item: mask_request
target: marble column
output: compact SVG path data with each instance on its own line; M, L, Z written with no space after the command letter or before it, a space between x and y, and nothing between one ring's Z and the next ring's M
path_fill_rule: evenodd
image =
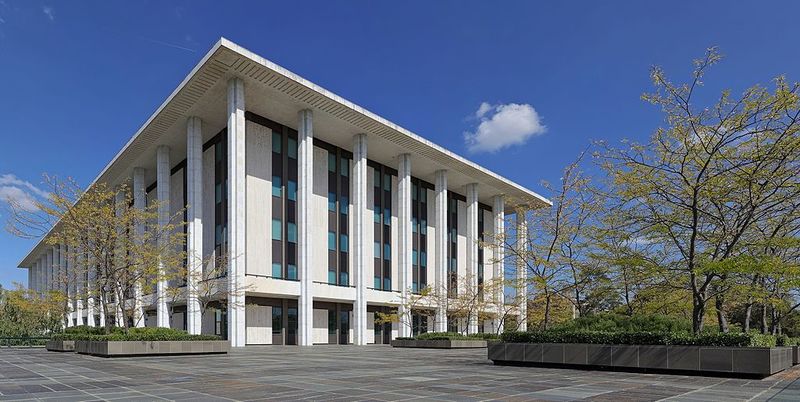
M436 248L435 259L436 279L437 291L443 295L448 293L448 252L447 213L448 196L447 189L447 173L444 169L435 172L435 242ZM435 332L446 332L447 328L447 315L446 306L437 306L435 314Z
M245 104L244 83L242 79L234 77L229 80L227 97L228 107L228 225L228 262L228 338L232 347L244 347L246 342L245 331L245 297L244 290L246 266L245 249L245 215L246 205L245 182L245 144L246 140L245 121Z
M86 256L87 281L86 286L86 303L87 325L91 327L95 327L101 324L95 320L95 316L99 314L99 306L97 302L97 269L92 252L93 244L91 234L88 241L89 245L89 251Z
M504 238L505 227L504 198L502 195L496 195L493 200L494 234L494 242L499 245L493 249L493 277L497 284L495 292L492 296L495 300L495 304L501 307L497 313L502 314L505 301L505 287L504 248L501 242ZM501 334L504 326L504 321L502 316L498 316L495 321Z
M145 210L146 206L146 198L145 169L141 167L135 167L133 170L133 207L138 210ZM145 327L142 282L144 274L139 274L136 282L133 287L134 309L134 327ZM138 222L134 228L136 241L140 242L144 240L145 226L144 222Z
M73 260L75 287L74 300L75 298L75 312L76 320L78 325L83 325L85 289L85 277L86 269L84 257L84 252L82 247L76 247L76 248L72 256Z
M399 326L399 337L409 337L412 333L411 311L407 311L408 307L406 303L409 299L412 291L413 271L412 262L413 244L412 207L411 158L411 154L405 153L398 156L398 243L397 248L399 279L399 286L402 303L398 306Z
M190 334L201 334L201 313L197 297L197 284L202 279L203 261L203 207L202 170L203 153L202 120L198 117L189 117L187 121L187 163L186 168L187 224L187 330Z
M478 242L480 238L478 231L478 216L479 212L478 195L478 190L476 182L466 185L466 255L466 267L467 279L469 283L469 294L477 299L478 293ZM468 318L468 323L467 332L473 334L478 332L478 311L472 311Z
M70 327L73 326L74 301L74 292L72 288L74 286L73 273L73 268L71 263L72 259L71 253L72 251L68 245L62 244L60 245L61 255L60 259L62 264L61 273L62 271L62 277L60 281L61 285L67 299L66 327Z
M313 163L314 156L313 151L313 115L311 110L306 109L298 112L298 184L297 201L298 243L298 265L300 284L299 313L298 321L299 345L304 346L311 346L313 342L313 280L312 253L313 249L311 228L312 224L311 219L314 168Z
M372 246L367 244L366 238L370 223L366 218L368 212L367 207L367 152L367 134L356 134L353 139L353 170L352 174L353 212L353 231L352 246L356 293L353 313L354 319L354 336L353 345L366 345L367 317L367 310L366 289L368 285L367 276L368 266L367 248Z
M521 258L517 258L516 263L516 284L519 315L519 324L518 331L527 331L527 265ZM517 229L517 245L520 255L526 255L528 248L528 229L526 215L520 216L518 212L516 217Z
M164 227L168 225L170 220L170 179L171 173L170 150L168 146L160 145L157 149L157 196L158 202L157 209L158 223L159 227ZM159 260L156 297L157 327L170 327L170 320L167 302L167 289L168 283L165 277L165 269L163 261ZM164 248L168 240L162 235L158 239L161 243L159 248Z

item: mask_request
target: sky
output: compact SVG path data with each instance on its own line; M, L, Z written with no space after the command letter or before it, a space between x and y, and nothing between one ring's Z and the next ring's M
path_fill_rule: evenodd
M605 1L409 1L397 2L333 0L292 2L250 1L74 1L0 0L0 221L7 222L6 200L11 198L24 203L46 194L42 173L73 178L87 186L221 36L227 38L337 94L543 195L542 179L556 183L563 168L593 141L644 140L664 122L660 111L639 97L651 88L649 70L660 65L674 81L688 80L694 58L701 57L709 46L718 46L725 59L708 74L698 102L711 101L725 88L737 93L754 84L770 85L773 78L785 74L790 81L800 80L800 55L797 51L799 1L776 1ZM16 267L36 241L17 238L4 231L0 233L0 284L26 283L27 272Z

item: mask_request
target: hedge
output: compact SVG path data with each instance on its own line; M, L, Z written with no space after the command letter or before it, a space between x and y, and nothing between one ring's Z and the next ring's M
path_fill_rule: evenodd
M500 338L503 342L518 343L575 343L598 344L649 345L687 345L733 347L776 347L776 337L771 335L765 335L757 333L704 333L697 335L686 333L654 332L618 332L596 331L552 331L520 332L507 332L502 334Z
M397 337L396 340L477 340L499 339L497 335L492 333L463 334L451 332L431 332L419 334L415 337Z
M51 339L58 340L81 340L104 341L195 341L220 340L219 336L211 335L191 335L183 331L169 328L130 328L127 333L120 329L114 329L111 334L99 333L95 333L98 331L88 331L84 332L78 331L68 332L54 335Z

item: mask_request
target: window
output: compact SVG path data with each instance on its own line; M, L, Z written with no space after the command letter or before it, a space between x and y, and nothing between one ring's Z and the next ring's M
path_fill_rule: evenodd
M349 285L349 265L348 261L349 245L349 203L350 183L349 172L351 156L349 152L333 146L325 146L328 154L328 283L338 285Z
M274 240L281 241L282 239L282 222L278 219L273 219L272 222L272 239Z
M386 166L371 162L370 166L373 170L373 220L375 245L374 246L374 269L373 273L375 290L392 290L391 249L392 187L392 177L397 175L396 171Z
M293 243L297 243L297 225L294 223L289 222L287 226L287 238L289 242Z
M419 292L427 286L427 212L428 208L427 201L427 191L434 187L430 184L412 177L412 250L412 292Z
M282 188L281 177L279 176L274 176L273 174L272 179L272 196L274 197L278 197L278 198L282 197Z
M277 128L273 128L272 137L272 218L272 276L277 278L296 279L297 243L298 236L297 229L297 214L296 209L298 185L297 148L297 131L276 124Z

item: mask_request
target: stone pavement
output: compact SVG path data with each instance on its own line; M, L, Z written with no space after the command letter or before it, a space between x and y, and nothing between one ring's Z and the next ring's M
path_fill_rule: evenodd
M281 400L397 401L410 400L468 401L485 400L525 401L530 400L650 401L659 400L712 401L721 400L800 401L800 367L763 380L757 380L525 367L494 366L486 358L486 349L458 350L398 349L376 345L364 347L344 346L317 346L306 348L287 346L249 347L233 351L230 355L123 358L108 359L67 353L48 352L42 349L0 349L0 399L72 401L103 400Z

